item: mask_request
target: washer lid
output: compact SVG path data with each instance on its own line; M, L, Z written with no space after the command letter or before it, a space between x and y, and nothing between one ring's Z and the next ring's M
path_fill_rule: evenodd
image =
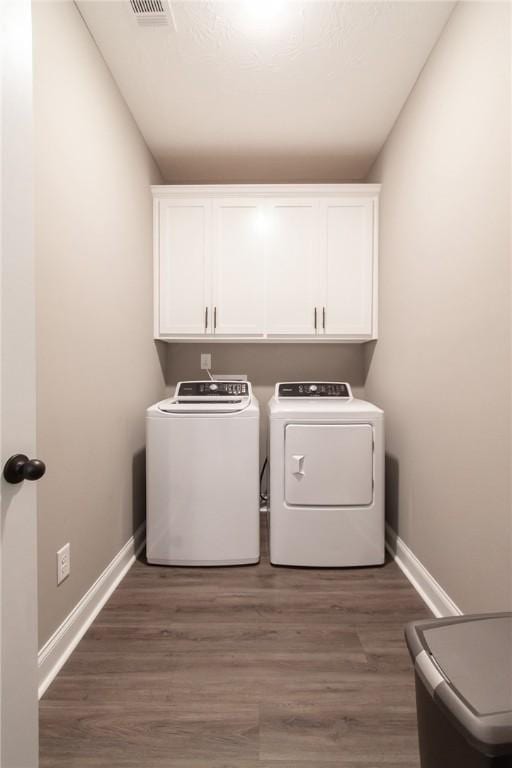
M249 400L252 388L250 383L245 381L222 380L210 379L211 380L193 381L182 381L177 384L174 397L177 402L207 402L211 403L220 402Z
M512 748L512 613L469 616L413 623L406 629L406 638L418 673L434 698L442 702L443 707L470 740L483 750L493 746L507 750Z
M230 400L223 402L179 402L174 398L170 398L157 404L159 410L164 413L177 414L210 414L237 413L245 410L250 405L250 399L240 399Z
M158 404L158 409L165 413L180 413L184 414L197 413L235 413L245 410L250 405L252 397L252 388L250 382L226 380L204 380L200 381L184 381L177 384L174 397L163 401Z

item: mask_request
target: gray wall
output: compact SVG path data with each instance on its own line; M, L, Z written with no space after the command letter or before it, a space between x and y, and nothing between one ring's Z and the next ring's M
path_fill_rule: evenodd
M380 245L380 340L367 349L366 395L385 409L387 418L387 513L390 524L464 612L512 608L510 460L510 21L508 4L470 2L457 5L368 179L382 183Z
M230 344L202 344L177 344L169 345L167 364L167 383L170 390L181 379L203 378L206 374L200 370L200 352L212 353L212 372L223 374L245 373L252 382L261 407L260 454L263 459L266 453L267 433L266 405L273 393L277 381L309 379L344 380L349 381L358 395L362 396L363 372L363 347L356 344L276 344L272 343Z
M49 468L39 487L39 590L40 644L44 643L128 539L144 517L144 408L163 395L164 383L162 369L152 337L152 205L149 184L160 182L160 176L139 132L73 2L34 3L35 130L35 165L38 452ZM56 552L66 541L71 543L71 578L56 587Z

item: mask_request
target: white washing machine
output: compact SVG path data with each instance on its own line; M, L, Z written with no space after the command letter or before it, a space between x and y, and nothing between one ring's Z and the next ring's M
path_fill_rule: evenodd
M270 428L270 559L273 564L321 567L338 567L376 565L384 563L384 413L373 404L352 397L350 385L340 382L293 382L276 384L274 397L269 402Z
M259 406L249 382L231 381L188 381L178 383L174 398L159 402L148 409L146 418L147 452L147 558L150 563L169 565L214 566L257 563L260 555L259 526Z

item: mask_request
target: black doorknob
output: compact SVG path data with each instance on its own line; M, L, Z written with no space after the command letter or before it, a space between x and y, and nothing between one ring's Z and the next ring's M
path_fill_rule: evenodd
M17 454L10 457L6 463L4 469L3 474L6 481L12 484L17 484L25 480L37 480L45 474L46 467L43 461L36 459L29 459L25 454Z

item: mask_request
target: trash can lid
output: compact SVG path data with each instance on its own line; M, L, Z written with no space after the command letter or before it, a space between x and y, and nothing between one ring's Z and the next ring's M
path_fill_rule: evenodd
M428 621L417 622L407 628L406 638L418 672L434 698L438 700L457 723L475 740L481 745L512 745L512 613L457 617Z

